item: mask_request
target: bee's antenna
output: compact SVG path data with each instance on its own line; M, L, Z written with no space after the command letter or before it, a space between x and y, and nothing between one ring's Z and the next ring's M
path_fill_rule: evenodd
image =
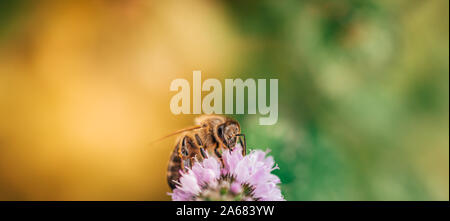
M153 144L163 140L174 135L184 132L197 129L202 127L200 126L195 126L193 127L182 129L167 135L160 138L149 143L151 144L148 145L153 145Z

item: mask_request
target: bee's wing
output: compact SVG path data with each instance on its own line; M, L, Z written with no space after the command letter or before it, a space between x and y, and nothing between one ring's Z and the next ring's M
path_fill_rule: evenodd
M150 145L153 145L155 143L165 139L174 135L180 134L180 133L192 130L198 129L202 126L195 126L193 127L182 129L167 135L160 138L151 142L150 141Z

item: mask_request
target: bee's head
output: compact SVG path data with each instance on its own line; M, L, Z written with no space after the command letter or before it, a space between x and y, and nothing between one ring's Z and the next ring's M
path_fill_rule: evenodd
M237 141L237 137L236 135L240 134L240 127L238 123L234 121L230 121L218 126L217 130L217 134L218 136L227 148L231 149L235 146Z

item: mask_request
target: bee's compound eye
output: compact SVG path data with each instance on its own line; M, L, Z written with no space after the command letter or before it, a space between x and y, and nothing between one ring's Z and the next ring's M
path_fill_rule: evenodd
M223 135L223 126L220 126L218 129L218 134L221 138Z

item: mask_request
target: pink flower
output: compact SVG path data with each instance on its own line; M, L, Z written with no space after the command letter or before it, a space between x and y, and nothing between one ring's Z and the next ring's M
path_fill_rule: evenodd
M266 157L267 153L259 150L252 151L246 156L242 156L242 147L238 144L233 151L225 150L222 155L223 164L215 157L209 157L201 162L196 162L191 169L187 169L182 175L177 186L170 195L174 201L205 200L250 200L273 201L285 201L278 185L280 181L278 177L270 172L278 168L275 164L272 157Z

